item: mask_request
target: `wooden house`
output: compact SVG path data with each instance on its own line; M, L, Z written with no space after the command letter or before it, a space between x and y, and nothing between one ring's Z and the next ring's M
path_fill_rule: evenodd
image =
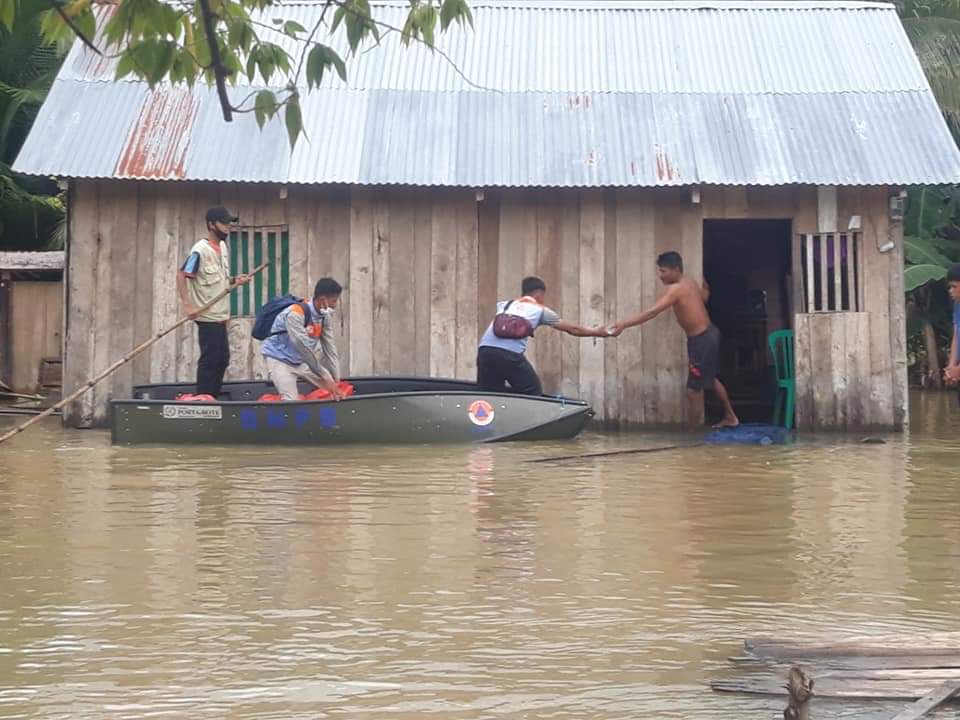
M566 318L589 325L609 322L652 304L660 291L654 260L664 250L680 251L689 275L710 280L712 315L724 334L723 373L741 407L770 412L768 334L783 327L795 330L799 426L807 428L903 427L907 420L902 233L903 189L912 184L960 183L960 157L892 4L864 2L476 0L474 29L453 28L437 40L442 54L417 45L404 50L395 33L350 61L348 83L332 78L303 98L306 137L291 152L281 118L259 130L251 113L224 124L214 90L114 80L114 62L74 46L14 167L20 172L54 176L69 182L65 391L76 386L180 315L174 276L190 245L204 233L203 210L218 203L238 212L246 227L233 239L232 263L239 272L269 257L271 272L234 297L229 378L264 375L258 345L248 334L256 307L276 291L308 292L316 278L329 274L345 283L339 344L348 373L474 377L477 339L493 315L495 299L514 297L524 274L544 277L550 303ZM544 331L532 341L530 353L548 392L582 396L611 424L673 425L682 421L687 363L684 340L673 319L665 316L616 340L579 339ZM128 395L132 383L192 379L198 350L190 327L158 344L65 413L69 423L85 426L104 422L108 398ZM322 4L286 3L267 10L312 27ZM372 3L379 18L400 25L407 2ZM242 78L231 92L238 102L251 91Z
M65 256L62 251L45 252L0 252L0 382L15 393L26 394L58 392L61 381L61 365L63 318L63 275Z

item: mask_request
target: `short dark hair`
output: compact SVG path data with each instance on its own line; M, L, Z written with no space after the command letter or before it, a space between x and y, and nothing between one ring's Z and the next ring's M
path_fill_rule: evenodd
M342 294L343 289L339 282L329 277L323 277L316 284L314 292L314 298L323 297L338 296Z
M683 261L681 255L675 251L668 251L659 255L656 261L657 266L670 269L675 269L683 271Z
M528 276L523 279L521 285L521 290L522 294L527 295L537 291L546 291L546 286L543 280L535 276Z
M949 267L946 278L948 282L960 282L960 263L955 263Z

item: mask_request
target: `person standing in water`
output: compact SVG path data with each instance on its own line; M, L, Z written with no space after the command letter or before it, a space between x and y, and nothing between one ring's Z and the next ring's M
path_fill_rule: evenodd
M724 418L714 427L736 427L740 423L732 407L726 389L717 377L719 358L720 333L710 320L705 303L709 292L705 284L703 289L683 274L683 261L679 253L672 251L661 254L657 259L657 269L660 280L668 289L650 309L618 322L610 330L611 335L618 336L627 328L642 325L672 307L679 324L687 336L689 370L686 388L688 407L688 423L692 428L702 423L704 408L704 390L714 391L724 408Z

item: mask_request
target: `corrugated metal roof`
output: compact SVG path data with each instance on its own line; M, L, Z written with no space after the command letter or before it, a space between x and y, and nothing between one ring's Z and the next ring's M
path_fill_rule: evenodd
M396 32L348 62L349 83L333 78L303 98L307 138L291 154L279 119L259 131L251 114L224 124L212 89L161 86L152 92L136 80L112 81L113 65L77 45L71 52L15 166L21 172L76 177L131 177L262 182L511 186L589 186L717 184L901 184L960 182L960 157L892 6L875 3L763 2L472 2L475 30L455 28L439 37L439 48L449 59L418 44L402 49ZM267 11L310 27L318 16L320 4L287 2ZM376 18L400 26L407 3L375 3ZM237 100L247 96L251 86L244 77L231 92Z

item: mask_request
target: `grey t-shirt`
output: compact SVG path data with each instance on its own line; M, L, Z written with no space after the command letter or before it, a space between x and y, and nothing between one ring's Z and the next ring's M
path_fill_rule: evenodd
M505 309L509 301L501 301L497 303L496 315L505 312L526 318L531 324L533 328L543 325L557 325L561 319L555 311L547 307L540 305L528 298L510 301L509 309ZM495 347L522 354L526 351L529 338L518 339L502 338L495 335L493 331L492 321L482 336L479 347Z

